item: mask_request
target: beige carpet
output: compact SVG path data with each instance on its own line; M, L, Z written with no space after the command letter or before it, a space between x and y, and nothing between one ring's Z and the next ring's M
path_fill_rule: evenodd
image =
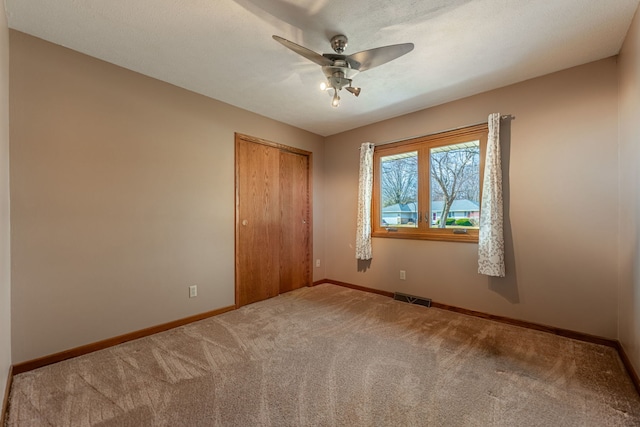
M455 426L640 426L640 400L614 349L436 309L410 305L384 297L327 284L291 292L223 315L16 376L12 387L8 426Z

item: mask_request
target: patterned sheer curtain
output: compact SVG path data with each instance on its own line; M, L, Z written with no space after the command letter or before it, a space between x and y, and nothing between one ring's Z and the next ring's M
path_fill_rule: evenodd
M488 133L487 150L485 162L483 190L482 194L478 254L478 272L484 275L500 277L505 277L503 225L503 212L502 179L500 144L500 113L492 113L488 119Z
M359 183L358 200L357 223L356 246L356 259L361 260L368 260L372 258L371 237L371 205L373 181L373 162L374 144L370 143L362 143L360 150L360 162Z

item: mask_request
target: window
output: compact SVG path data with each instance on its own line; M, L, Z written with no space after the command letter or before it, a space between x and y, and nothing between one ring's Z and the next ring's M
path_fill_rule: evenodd
M477 242L478 236L483 167L488 129L486 124L469 127L375 147L374 159L373 227L372 236L385 237Z

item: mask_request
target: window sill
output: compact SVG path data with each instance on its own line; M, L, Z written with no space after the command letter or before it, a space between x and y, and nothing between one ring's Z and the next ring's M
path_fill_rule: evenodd
M436 230L426 233L412 233L404 230L400 231L391 231L383 230L381 231L375 231L371 233L372 237L402 239L443 241L455 242L478 243L478 230L470 230L464 234L454 234L452 230Z

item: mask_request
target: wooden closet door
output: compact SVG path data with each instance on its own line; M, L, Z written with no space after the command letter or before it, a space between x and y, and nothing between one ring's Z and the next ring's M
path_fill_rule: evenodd
M241 306L279 295L280 271L279 251L280 245L280 220L279 173L280 149L252 142L236 137L236 305Z
M280 225L281 229L280 238L280 293L287 292L310 284L310 229L309 196L310 192L309 185L309 156L285 151L280 151L280 204L281 220Z
M311 156L309 152L236 133L236 262L236 307L266 299L310 284L311 280Z

